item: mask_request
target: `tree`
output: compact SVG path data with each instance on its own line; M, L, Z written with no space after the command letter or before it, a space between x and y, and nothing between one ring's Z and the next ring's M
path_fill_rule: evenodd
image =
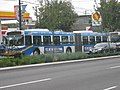
M120 23L120 2L117 1L119 0L109 0L107 3L106 0L101 0L101 4L100 2L101 7L97 9L99 10L98 11L101 13L102 19L102 25L104 29L108 29L110 31L120 30L120 25L119 27Z
M69 2L59 0L49 1L47 0L47 1L44 6L43 4L40 3L40 5L42 5L42 6L38 8L38 13L39 11L38 15L38 19L39 19L37 23L36 21L36 27L39 28L47 28L51 30L56 29L62 29L64 31L69 31L74 22L77 15L74 11L73 8L72 4Z

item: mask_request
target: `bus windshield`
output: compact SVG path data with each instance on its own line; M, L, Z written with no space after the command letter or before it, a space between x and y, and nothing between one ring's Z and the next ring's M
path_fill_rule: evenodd
M5 37L5 43L9 46L20 46L24 44L24 37L21 35L9 35Z

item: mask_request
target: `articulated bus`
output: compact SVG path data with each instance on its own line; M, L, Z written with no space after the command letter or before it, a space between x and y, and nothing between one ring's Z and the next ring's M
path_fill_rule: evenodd
M72 32L54 31L55 32L50 31L47 29L27 29L25 30L13 30L7 31L5 35L4 36L4 40L3 40L5 45L9 46L10 48L14 48L14 50L18 50L22 51L25 55L35 55L49 53L63 53L74 52L78 52L78 51L87 53L91 47L92 48L96 43L105 42L109 41L108 40L108 35L107 37L106 33L101 33L86 31L76 31Z
M56 53L60 53L65 52L63 53L70 52L75 52L74 39L74 34L70 32L56 31L53 32L48 30L49 29L29 29L25 30L17 30L11 31L13 30L6 32L6 33L4 37L4 41L5 45L9 46L10 47L14 47L14 49L22 51L25 55L35 55L47 53L52 53L52 52Z

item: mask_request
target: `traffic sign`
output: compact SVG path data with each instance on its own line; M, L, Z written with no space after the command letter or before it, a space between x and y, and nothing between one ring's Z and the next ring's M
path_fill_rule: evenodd
M101 16L99 12L97 10L96 12L92 14L92 16L93 20L98 21L100 20Z

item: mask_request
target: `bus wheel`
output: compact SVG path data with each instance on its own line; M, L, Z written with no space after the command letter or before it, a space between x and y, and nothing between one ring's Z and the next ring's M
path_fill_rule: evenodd
M35 56L40 54L40 51L37 49L35 49L33 53L34 57Z
M72 53L72 51L70 47L66 49L66 53Z
M103 50L104 55L106 52L106 50Z
M116 51L115 49L112 50L114 54Z

